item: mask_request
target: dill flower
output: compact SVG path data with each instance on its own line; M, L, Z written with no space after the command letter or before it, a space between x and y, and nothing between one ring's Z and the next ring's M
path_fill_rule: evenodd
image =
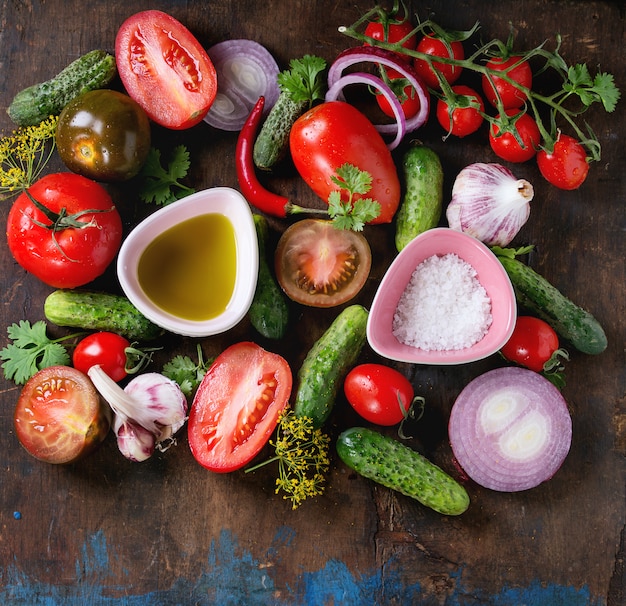
M330 464L329 453L330 438L319 429L315 429L311 418L297 416L291 408L282 411L277 422L277 430L275 439L269 441L276 454L263 462L245 471L250 472L274 461L278 461L278 477L276 481L276 494L282 491L286 494L282 497L291 500L293 509L297 508L306 498L320 495L324 492L327 472Z
M37 180L47 164L55 148L55 135L58 117L51 116L37 125L16 128L11 135L0 137L0 195L4 198L8 197L7 194L24 191Z

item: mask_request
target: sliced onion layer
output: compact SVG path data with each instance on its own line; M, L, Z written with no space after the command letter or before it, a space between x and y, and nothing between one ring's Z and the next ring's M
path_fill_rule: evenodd
M481 375L468 384L457 397L451 412L449 424L449 439L455 457L466 474L479 485L495 491L514 492L533 488L552 477L560 468L570 449L572 436L572 423L566 402L558 389L544 377L528 369L504 366Z
M244 39L223 41L209 48L207 52L215 67L217 74L218 89L216 97L204 120L210 125L221 130L230 131L240 131L254 105L261 95L265 98L265 111L268 112L277 100L280 92L277 80L279 68L274 58L268 50L256 41Z

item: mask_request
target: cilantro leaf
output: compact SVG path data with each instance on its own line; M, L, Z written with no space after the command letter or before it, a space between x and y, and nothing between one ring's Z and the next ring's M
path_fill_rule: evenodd
M281 91L288 93L292 101L297 102L307 102L312 103L313 101L323 99L324 95L324 79L320 77L326 66L326 62L323 58L312 55L306 55L299 59L294 59L290 61L290 69L279 73L277 80Z
M183 144L173 148L167 168L163 167L161 159L161 151L151 147L147 158L138 176L141 184L140 197L145 202L160 205L167 205L196 191L180 182L186 176L190 167L189 152Z
M212 360L203 361L201 346L197 344L198 358L198 362L193 361L189 356L178 355L164 365L162 371L163 375L176 382L185 396L189 397L199 385L211 364Z
M72 335L55 340L49 339L46 333L47 325L43 320L38 321L31 325L30 321L22 320L18 324L14 323L7 328L8 338L13 341L0 351L0 359L4 360L2 366L5 378L9 380L14 380L17 385L23 384L41 369L56 365L68 365L71 360L66 348L59 342L76 335Z

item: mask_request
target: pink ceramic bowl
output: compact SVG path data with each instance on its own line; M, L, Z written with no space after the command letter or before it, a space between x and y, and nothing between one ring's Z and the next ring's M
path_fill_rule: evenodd
M515 295L509 278L501 264L491 250L476 238L448 228L434 228L419 235L406 246L393 261L380 284L373 301L368 319L367 330L368 341L373 350L383 357L402 362L436 365L452 365L473 362L487 357L497 352L509 339L514 328L517 316ZM478 279L491 301L492 322L485 336L473 345L463 349L437 350L427 350L400 342L392 332L393 319L400 297L405 290L413 272L422 261L434 255L442 255L454 253L476 270Z

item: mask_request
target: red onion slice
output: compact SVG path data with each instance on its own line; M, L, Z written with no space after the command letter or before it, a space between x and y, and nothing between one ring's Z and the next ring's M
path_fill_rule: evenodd
M530 370L516 367L505 367L490 371L476 378L465 387L454 402L449 421L449 437L451 446L457 461L470 478L483 487L496 491L513 492L530 489L551 478L561 466L570 449L572 436L572 423L566 402L558 389L544 377Z
M376 47L362 46L347 49L340 53L330 67L328 74L328 88L332 88L342 76L345 70L361 63L373 63L391 68L402 74L414 88L419 98L420 108L416 115L406 120L405 127L407 132L412 132L422 126L428 119L430 104L430 94L427 88L421 81L415 69L408 63L399 59L393 52ZM375 125L380 134L395 134L400 126L398 122L391 124L379 124Z
M339 99L344 100L343 88L350 84L366 84L374 87L380 91L385 97L389 103L396 119L396 124L392 125L396 133L395 139L387 145L390 150L395 149L399 144L406 133L406 120L400 103L396 95L386 83L380 78L369 73L357 72L340 77L328 90L325 97L325 101L331 101ZM379 131L379 126L375 126Z
M265 96L265 112L267 113L275 103L280 93L277 80L279 68L271 53L262 45L252 40L238 39L223 41L209 48L207 52L213 63L217 73L218 91L214 102L204 120L210 125L221 130L230 131L240 131L254 105L260 96Z

